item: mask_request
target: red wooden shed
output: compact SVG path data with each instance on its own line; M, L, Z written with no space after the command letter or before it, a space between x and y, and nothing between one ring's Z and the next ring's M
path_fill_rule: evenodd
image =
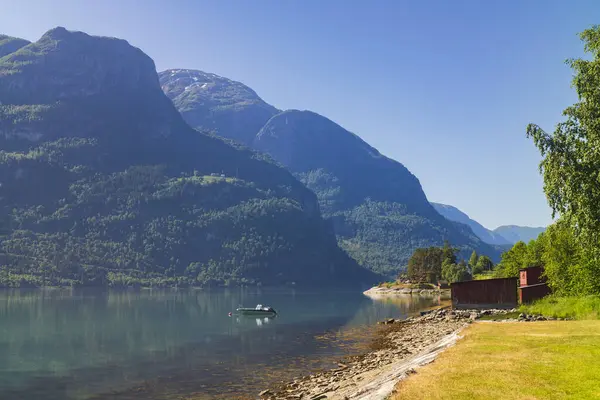
M469 309L484 308L514 308L517 304L517 278L499 278L497 279L476 280L452 283L451 286L451 292L452 304L454 308L465 308Z
M520 270L519 300L521 304L529 303L542 298L551 293L551 290L545 281L545 277L543 277L543 267L536 266L523 269Z

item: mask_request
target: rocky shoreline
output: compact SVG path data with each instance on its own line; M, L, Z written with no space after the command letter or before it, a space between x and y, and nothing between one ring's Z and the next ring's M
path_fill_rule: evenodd
M422 295L427 295L450 294L450 289L430 289L408 288L395 288L377 287L373 287L362 293L368 296L373 295L415 295L413 294Z
M427 312L423 315L402 320L389 319L380 322L380 331L372 344L369 352L340 361L337 368L298 378L292 381L262 392L258 395L261 399L278 400L310 400L383 399L390 394L398 380L415 372L415 368L432 361L439 352L451 345L459 338L458 333L467 325L477 320L489 318L489 322L498 321L519 321L523 322L545 320L545 317L517 314L517 310L453 310L446 307Z

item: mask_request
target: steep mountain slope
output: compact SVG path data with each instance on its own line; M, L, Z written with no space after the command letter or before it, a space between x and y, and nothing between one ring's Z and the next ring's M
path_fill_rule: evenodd
M123 40L97 37L56 27L38 40L0 58L0 206L4 236L0 238L0 264L5 264L0 284L10 286L52 284L96 285L165 284L284 284L294 282L298 285L371 283L374 275L361 268L337 247L332 228L321 218L315 196L285 170L250 150L232 147L219 138L199 133L188 126L162 91L152 59Z
M252 140L250 135L254 128L245 130L244 134L217 132L268 154L290 170L317 195L323 215L331 219L340 245L362 265L391 277L403 269L415 248L442 244L446 239L463 250L463 257L468 257L473 248L498 260L500 249L483 242L465 225L449 221L438 214L428 202L418 180L401 164L382 155L358 137L329 120L315 113L290 110L278 114L269 119ZM177 78L170 78L174 70L160 73L163 90L181 112L186 121L199 130L213 130L211 120L204 117L211 114L212 107L206 99L195 100L191 97L182 103L181 97L191 80L178 81L188 74L200 80L203 72L186 70ZM215 79L223 84L211 95L226 103L237 103L237 95L226 101L231 93L238 93L243 86L253 102L264 106L264 101L256 96L255 92L239 83L219 77ZM218 116L224 121L236 118L235 113L222 111ZM180 89L173 90L175 83Z
M394 276L404 267L415 248L435 245L441 246L445 240L462 249L464 256L473 249L496 258L498 250L483 242L465 225L450 222L435 211L428 202L417 178L400 163L384 156L357 136L326 118L312 112L289 110L274 117L261 129L252 146L267 153L286 166L317 194L324 215L333 219L339 242L359 263L379 272Z
M494 233L501 235L505 238L512 244L513 244L519 241L523 241L526 243L538 237L540 233L544 232L547 229L544 227L532 227L512 225L508 225L504 226L501 226L493 230Z
M161 87L190 125L234 140L246 145L250 145L261 128L270 118L279 112L276 108L266 103L251 89L241 83L224 78L216 75L195 70L180 69L163 71L159 75Z
M443 204L431 202L432 206L436 209L436 211L449 220L464 224L470 227L475 235L477 235L480 239L486 243L496 245L507 245L511 243L501 235L486 228L463 212L455 207Z

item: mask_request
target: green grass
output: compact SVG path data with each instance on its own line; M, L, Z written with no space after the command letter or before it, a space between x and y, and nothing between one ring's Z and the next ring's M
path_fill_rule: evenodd
M436 361L420 369L416 373L398 384L395 394L391 395L392 400L410 399L415 400L452 400L456 399L491 400L583 400L600 398L600 386L597 381L600 374L600 321L547 321L531 323L505 323L501 324L475 323L462 332L464 338L440 355Z
M533 314L540 314L548 317L563 318L570 318L580 320L595 320L600 319L600 296L566 297L548 296L529 305L524 305L520 307L521 312Z
M479 274L475 274L473 277L474 280L482 280L491 279L495 278L495 271L487 271Z
M211 184L220 182L224 181L228 183L233 183L237 180L235 179L237 178L216 176L205 175L201 177L206 184Z

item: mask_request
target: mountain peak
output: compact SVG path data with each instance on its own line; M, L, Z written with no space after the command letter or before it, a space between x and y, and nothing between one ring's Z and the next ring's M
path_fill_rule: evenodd
M263 101L254 90L243 84L215 74L197 70L185 69L170 69L159 73L160 84L164 92L173 102L184 118L192 127L212 132L247 145L251 144L255 136L263 125L273 116L278 113L277 109Z
M1 73L0 78L0 101L4 104L46 104L61 100L84 98L107 92L125 92L153 90L160 91L154 64L151 58L124 40L112 38L92 36L82 32L69 31L62 27L57 27L47 32L36 42L30 43L7 55L0 60Z
M138 49L129 44L129 42L123 39L106 36L95 36L81 31L69 30L62 26L58 26L51 29L44 33L38 42L42 42L46 40L65 41L85 41L88 43L99 41L118 43L122 46L126 46L135 49L141 53L141 50Z
M176 97L186 93L194 94L195 93L218 93L224 90L233 92L232 94L237 95L239 101L262 101L252 89L243 84L215 74L198 70L184 69L170 69L160 73L159 77L162 89L171 97Z
M345 146L340 147L341 143L351 147L348 150L352 152L359 151L372 157L383 157L378 150L371 146L358 136L348 131L333 121L326 117L312 111L291 109L282 112L272 118L258 134L254 145L258 148L266 146L271 136L275 136L280 140L282 135L289 135L291 140L297 140L300 138L294 136L302 136L304 140L311 140L307 145L314 146L317 151L342 151ZM344 156L341 154L334 159ZM312 162L306 158L305 162Z
M0 126L0 137L16 137L30 141L41 141L64 136L67 132L83 136L114 135L115 140L130 139L135 142L139 137L134 139L135 133L148 137L169 137L178 125L186 125L161 89L153 60L136 47L121 39L93 36L59 27L46 32L38 41L26 45L0 59L0 105L20 106L13 109L28 116L16 119L19 124ZM54 120L56 123L28 124L29 119L44 121ZM115 126L123 126L123 119L134 125L127 129L116 129ZM129 111L139 115L136 119L127 117Z
M56 27L51 29L46 32L42 37L45 37L57 40L59 40L63 39L77 31L68 31L65 27L59 26ZM78 33L82 34L82 32L77 32Z

